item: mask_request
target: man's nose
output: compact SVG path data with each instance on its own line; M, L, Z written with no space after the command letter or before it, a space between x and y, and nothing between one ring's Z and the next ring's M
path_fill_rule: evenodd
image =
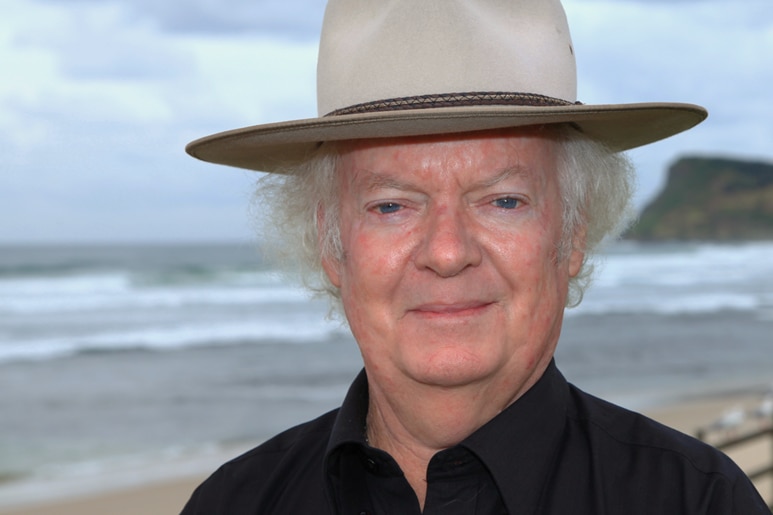
M415 261L418 268L431 270L441 277L452 277L457 275L468 267L480 265L482 254L475 232L471 230L469 216L459 209L439 209L429 215Z

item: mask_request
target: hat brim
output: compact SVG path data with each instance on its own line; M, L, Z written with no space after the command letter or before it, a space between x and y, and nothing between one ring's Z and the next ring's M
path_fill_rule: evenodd
M679 103L639 103L614 105L524 106L497 106L453 107L376 112L306 119L252 126L215 134L190 142L185 149L192 156L204 161L257 171L281 173L289 167L306 159L322 142L379 138L448 134L546 124L571 123L589 137L605 144L614 151L624 151L666 138L691 128L707 118L707 111L698 105Z

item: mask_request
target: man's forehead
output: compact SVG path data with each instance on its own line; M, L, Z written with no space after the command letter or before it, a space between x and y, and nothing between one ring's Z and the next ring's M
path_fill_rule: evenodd
M349 184L356 184L366 191L373 191L389 189L398 190L414 190L414 183L409 176L391 173L389 171L379 172L367 169L355 170L348 178ZM492 170L466 184L467 189L474 190L487 188L515 177L519 177L526 181L535 179L540 182L543 174L539 173L535 169L519 165L515 165L500 169ZM438 178L435 182L442 182Z
M507 130L419 137L387 138L341 142L337 144L339 155L339 170L349 181L364 184L369 188L400 187L406 177L428 169L446 167L450 170L456 167L481 172L474 180L482 186L494 184L513 176L527 177L549 173L555 169L556 159L555 132L537 128L520 128Z

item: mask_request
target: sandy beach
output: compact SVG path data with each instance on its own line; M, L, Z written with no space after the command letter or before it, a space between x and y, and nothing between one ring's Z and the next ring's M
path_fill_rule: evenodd
M0 512L4 514L26 515L135 515L140 513L149 515L174 514L179 512L192 491L201 480L200 476L162 481L156 483L124 489L113 490L82 497L68 498L42 503L35 503L5 509Z
M13 485L0 485L0 515L132 515L140 513L149 515L178 514L196 486L221 464L254 446L255 441L207 451L198 456L186 457L161 463L152 470L124 467L115 470L109 478L102 474L68 478L61 478L51 481L41 480Z
M164 515L178 513L198 483L222 461L239 453L241 448L236 447L215 453L197 461L195 465L196 472L176 476L169 472L152 474L153 480L128 485L119 481L101 491L92 491L82 486L69 489L70 494L47 491L45 500L35 500L34 491L18 498L15 503L0 505L0 515L117 515L142 513L146 515ZM751 411L760 401L759 395L743 394L727 394L708 398L691 399L646 411L648 415L683 432L694 434L698 428L706 427L728 410L740 407ZM756 470L770 463L773 458L773 438L766 438L731 450L727 453L746 471ZM773 479L770 475L759 480L756 485L767 502L773 502ZM731 431L737 434L761 427L761 421L748 421L742 426ZM714 440L733 435L728 431L718 431L709 435Z

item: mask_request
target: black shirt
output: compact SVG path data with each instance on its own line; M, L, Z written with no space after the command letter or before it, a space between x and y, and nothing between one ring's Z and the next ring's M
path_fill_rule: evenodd
M767 515L771 514L749 480L729 458L709 446L640 415L595 398L569 385L552 362L541 379L522 397L458 445L435 454L428 467L424 514L474 514L713 515ZM364 431L368 404L367 379L363 371L353 383L341 408L284 432L221 467L195 491L182 513L208 515L276 514L407 515L420 513L418 501L396 462L388 454L365 444Z

